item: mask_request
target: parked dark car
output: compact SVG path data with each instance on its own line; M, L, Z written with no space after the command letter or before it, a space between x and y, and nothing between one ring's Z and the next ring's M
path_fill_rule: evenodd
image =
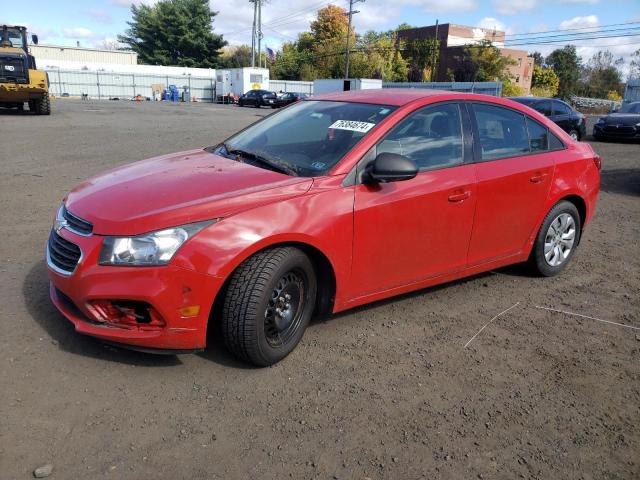
M640 139L640 101L625 104L617 111L610 114L605 117L601 117L594 126L593 135L595 139L602 139L606 138L619 139Z
M250 90L241 96L238 100L238 106L242 107L245 106L253 106L258 108L262 106L270 106L274 105L277 98L275 92L264 90Z
M582 140L586 135L586 124L585 117L574 109L568 104L560 100L551 98L529 97L511 97L511 99L534 109L547 117L552 121L557 124L575 140Z
M272 108L276 108L283 107L301 100L308 98L308 94L304 93L296 92L287 92L278 96Z

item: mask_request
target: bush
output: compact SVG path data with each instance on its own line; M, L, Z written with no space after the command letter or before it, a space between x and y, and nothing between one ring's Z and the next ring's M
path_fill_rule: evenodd
M524 89L510 81L504 81L503 84L502 95L503 97L522 96L524 93Z

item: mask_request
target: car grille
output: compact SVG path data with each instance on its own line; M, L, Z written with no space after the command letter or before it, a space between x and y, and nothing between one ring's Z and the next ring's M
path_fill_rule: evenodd
M81 250L77 245L63 238L54 230L52 230L48 242L48 259L51 265L62 272L70 274L73 273L81 257Z
M87 236L92 233L93 225L89 222L78 217L74 215L65 208L67 207L63 207L63 216L67 223L69 229L78 234Z
M635 128L630 125L625 125L613 126L607 125L604 129L606 133L612 134L627 135L631 135L635 133Z

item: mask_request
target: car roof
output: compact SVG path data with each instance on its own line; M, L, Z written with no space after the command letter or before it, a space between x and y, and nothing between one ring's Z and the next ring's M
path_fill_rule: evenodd
M425 98L443 96L455 96L466 97L468 94L450 91L445 91L417 88L408 88L404 89L398 88L385 88L381 89L370 89L341 92L337 92L315 95L310 100L321 100L342 101L400 106Z

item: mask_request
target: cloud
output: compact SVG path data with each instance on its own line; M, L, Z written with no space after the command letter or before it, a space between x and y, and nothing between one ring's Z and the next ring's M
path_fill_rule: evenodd
M145 4L150 5L154 4L159 0L111 0L111 4L122 7L127 7L127 8L134 4L138 6L142 4Z
M559 29L564 30L581 28L592 28L596 29L599 25L599 18L595 15L590 15L588 16L579 16L566 20L562 21L559 25Z
M429 13L458 12L466 12L477 9L478 5L477 0L400 0L396 0L395 5L399 4L420 7ZM387 5L387 12L388 10L388 2L382 2Z
M489 30L506 31L506 27L504 23L492 17L485 17L478 22L475 26Z
M492 4L497 13L504 15L515 15L525 13L530 11L534 9L538 4L537 0L492 0Z
M90 9L83 12L83 14L93 19L99 23L109 24L113 23L113 19L111 15L104 10L96 9Z
M76 27L74 28L64 28L62 31L64 37L71 38L81 38L85 39L95 37L92 31L84 27Z

